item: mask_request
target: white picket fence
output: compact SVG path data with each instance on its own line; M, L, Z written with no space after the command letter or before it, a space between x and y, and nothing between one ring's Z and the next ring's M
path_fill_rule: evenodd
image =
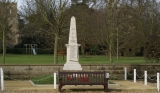
M144 78L144 85L147 85L147 78L151 80L151 77L147 76L147 71L144 71L144 76L140 77L138 75L136 72L136 70L135 68L132 74L129 74L128 72L129 75L133 75L133 79L134 77L133 82L136 83L136 76L138 76L140 78ZM159 78L159 74L158 72L156 76L153 80L152 78L153 81L157 76L157 84L156 84L158 92L160 89L160 83ZM127 72L127 68L124 68L124 80L127 80Z
M4 89L4 75L3 70L4 69L0 68L0 77L1 81L0 79L0 86L2 92Z

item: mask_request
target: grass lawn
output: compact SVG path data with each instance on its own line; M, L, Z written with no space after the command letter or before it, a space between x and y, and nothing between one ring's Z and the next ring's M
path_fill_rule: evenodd
M54 84L54 79L53 81L54 77L51 75L47 75L43 76L31 79L31 81L35 84ZM57 84L58 82L58 76L56 80L57 80Z
M53 55L16 55L8 54L7 53L6 58L5 64L14 64L19 65L23 64L21 65L26 64L37 64L35 65L42 64L47 64L45 65L49 64L47 65L53 64ZM81 55L79 58L80 65L81 64L115 64L117 61L116 57L113 57L113 62L111 62L113 63L109 62L109 57L107 56L102 55L100 56L85 56L84 59ZM119 64L143 64L147 61L142 57L119 57ZM58 59L58 64L64 64L66 61L66 56L64 60L63 61L62 56L59 56ZM2 62L2 55L0 55L0 64L4 64Z

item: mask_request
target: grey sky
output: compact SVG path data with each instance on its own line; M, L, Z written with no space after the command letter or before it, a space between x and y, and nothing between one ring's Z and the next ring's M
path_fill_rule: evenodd
M17 8L19 8L22 4L23 6L23 0L16 0L18 5Z
M23 5L23 1L25 0L16 0L18 4L17 8L21 8L19 7ZM160 2L160 0L155 0L159 2Z

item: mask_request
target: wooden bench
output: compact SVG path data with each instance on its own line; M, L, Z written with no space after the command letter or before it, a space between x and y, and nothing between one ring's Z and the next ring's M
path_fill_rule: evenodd
M62 92L61 88L65 85L76 85L74 86L79 85L92 85L90 86L95 85L103 85L104 87L104 91L107 92L108 90L108 85L109 73L107 77L107 73L105 72L91 72L77 71L73 72L69 71L60 71L58 72L59 82L59 92Z

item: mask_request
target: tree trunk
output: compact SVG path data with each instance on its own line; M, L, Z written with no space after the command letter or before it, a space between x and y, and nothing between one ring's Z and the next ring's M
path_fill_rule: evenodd
M82 57L84 57L85 53L85 43L82 43L81 48L82 53Z
M6 53L5 40L5 32L3 30L3 41L2 39L3 45L3 61L2 61L4 65L5 63L5 57Z
M109 54L110 62L113 62L112 57L112 40L110 40L109 49Z
M58 57L57 53L58 49L58 34L55 34L55 38L54 49L54 64L57 64L58 62Z

